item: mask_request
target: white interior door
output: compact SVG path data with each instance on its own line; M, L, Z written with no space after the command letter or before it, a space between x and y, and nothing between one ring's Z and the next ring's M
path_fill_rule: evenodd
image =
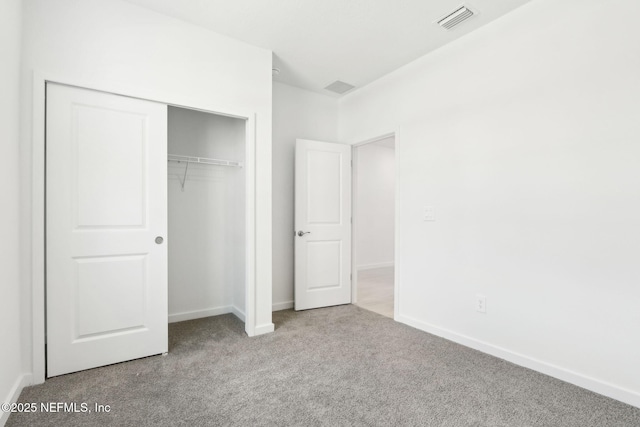
M296 145L295 180L295 309L300 310L351 303L351 146L340 144L298 139Z
M67 86L47 84L46 156L47 372L49 377L161 353L168 351L167 276L167 149L167 105Z

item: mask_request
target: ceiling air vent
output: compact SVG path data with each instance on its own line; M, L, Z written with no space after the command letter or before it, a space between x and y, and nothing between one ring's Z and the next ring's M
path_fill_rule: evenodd
M338 80L325 87L325 89L333 92L339 94L343 94L349 91L354 88L356 87L352 85Z
M466 20L474 15L474 12L462 5L461 7L436 22L439 24L439 25L448 30L449 30Z

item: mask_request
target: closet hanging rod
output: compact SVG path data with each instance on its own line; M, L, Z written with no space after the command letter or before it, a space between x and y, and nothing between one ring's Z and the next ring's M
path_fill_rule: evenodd
M168 161L179 162L204 164L237 167L241 167L244 165L240 162L227 160L208 158L192 156L188 156L172 154L168 154Z

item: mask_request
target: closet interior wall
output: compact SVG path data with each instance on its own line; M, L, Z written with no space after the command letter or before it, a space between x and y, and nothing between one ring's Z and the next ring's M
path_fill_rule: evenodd
M169 321L173 322L226 313L234 313L244 321L245 301L245 175L244 167L190 163L185 177L185 162L168 161L168 189ZM245 157L245 120L176 107L169 107L168 118L168 154L220 159L244 163Z

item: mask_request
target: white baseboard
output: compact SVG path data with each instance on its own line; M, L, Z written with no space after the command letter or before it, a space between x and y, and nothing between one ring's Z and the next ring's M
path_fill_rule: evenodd
M253 337L254 336L256 336L269 333L274 332L275 328L274 324L273 323L269 323L269 324L260 325L256 326Z
M640 393L561 367L497 346L433 325L402 315L396 315L395 320L421 330L444 338L457 343L500 358L521 366L525 367L600 394L640 408Z
M294 306L294 301L287 301L283 302L277 303L272 304L272 311L279 311L293 308Z
M360 265L356 267L358 271L363 270L368 270L373 269L390 267L394 267L394 261L389 261L391 262L385 262L372 264L368 264Z
M172 323L214 316L232 313L242 321L245 322L245 313L236 306L231 305L229 306L224 306L200 310L170 314L168 317L169 319L169 323Z
M245 318L245 313L237 307L235 306L231 306L231 312L243 322L245 322L246 316Z
M31 384L31 374L21 374L17 379L5 398L0 403L15 403L18 399L24 387ZM11 413L7 412L0 411L0 427L5 425Z
M169 314L169 323L172 323L201 318L231 313L235 314L239 317L234 311L235 307L231 306L222 306L213 308L184 312L179 313ZM244 313L242 319L244 322Z

